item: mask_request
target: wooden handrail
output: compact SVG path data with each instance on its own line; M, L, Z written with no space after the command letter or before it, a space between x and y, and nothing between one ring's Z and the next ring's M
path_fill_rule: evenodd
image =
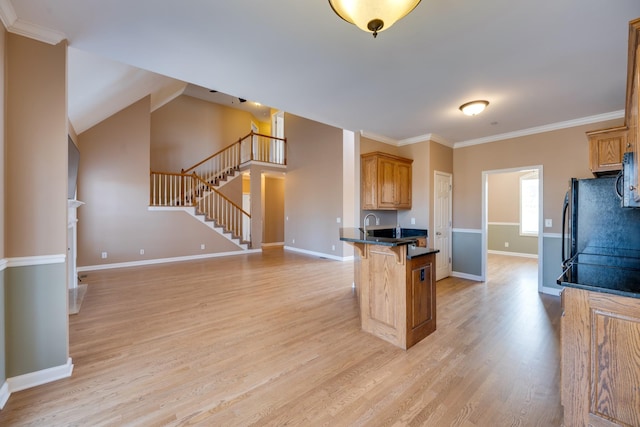
M187 173L193 169L203 164L209 160L226 151L230 149L237 144L240 144L240 140L222 149L201 161L191 167L187 169L182 169L182 173Z
M191 176L198 181L199 181L206 186L212 191L214 192L241 212L246 215L250 218L252 216L240 207L228 198L223 194L217 190L209 183L204 180L194 172L195 173L189 174L187 176Z
M191 174L187 174L180 172L174 173L176 172L168 172L154 171L152 170L151 169L150 174L157 174L175 176L182 176L189 177L193 176Z

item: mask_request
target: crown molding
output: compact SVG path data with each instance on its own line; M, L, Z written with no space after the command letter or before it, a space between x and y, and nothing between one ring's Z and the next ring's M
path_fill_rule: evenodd
M381 135L361 130L360 135L370 139L390 145L398 147L423 142L432 141L448 147L453 148L454 144L437 134L431 133L409 138L398 140Z
M409 145L422 142L432 141L448 147L453 148L454 144L443 137L433 133L430 133L414 137L401 140L398 145L401 146L405 145Z
M626 115L624 109L612 112L561 122L511 132L455 143L453 147L456 149L470 146L483 144L508 139L526 136L557 130L605 121L622 118Z
M0 19L9 32L37 40L52 45L56 45L67 38L65 34L36 24L20 20L17 16L10 0L0 0Z
M391 145L395 146L399 146L399 141L385 136L361 130L360 133L361 136L380 142Z
M617 119L626 117L624 109L612 112L561 122L500 134L464 141L453 143L442 137L433 133L426 134L401 140L396 140L391 138L361 130L360 135L373 140L398 147L428 141L432 141L454 149L494 142L509 139L563 129L611 120Z

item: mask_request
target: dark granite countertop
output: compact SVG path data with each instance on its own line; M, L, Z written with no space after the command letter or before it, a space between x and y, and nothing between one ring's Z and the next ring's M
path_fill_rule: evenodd
M607 293L634 298L640 298L640 252L621 248L599 248L589 247L569 261L565 270L558 280L558 284L590 291Z
M393 238L391 237L381 237L365 236L363 231L358 228L340 228L340 240L355 243L360 243L394 247L397 246L407 246L407 259L410 259L421 256L439 252L440 251L436 249L416 246L416 237Z

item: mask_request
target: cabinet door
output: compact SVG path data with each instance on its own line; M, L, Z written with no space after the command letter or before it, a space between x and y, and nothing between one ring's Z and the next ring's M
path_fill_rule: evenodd
M380 158L378 161L378 208L396 208L396 162L390 159Z
M377 157L362 157L361 162L361 209L366 210L370 210L377 209L378 205L377 200Z
M594 174L619 171L622 169L622 162L623 154L627 149L627 130L616 130L618 131L608 132L590 136L590 152L591 170Z
M411 170L411 165L406 163L398 162L396 170L396 192L397 196L396 205L398 208L409 209L411 208L412 181Z
M562 401L564 408L564 425L569 426L589 425L596 426L640 426L640 299L623 297L601 293L568 288L563 291L564 314L562 320Z
M435 259L435 255L429 255L412 260L409 274L407 278L408 283L407 296L407 347L411 346L423 339L436 329L436 302L435 283L433 275Z

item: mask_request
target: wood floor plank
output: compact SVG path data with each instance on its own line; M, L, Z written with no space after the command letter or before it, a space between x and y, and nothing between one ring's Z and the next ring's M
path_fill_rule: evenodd
M559 396L559 298L537 294L537 261L490 254L489 280L485 284L452 277L437 282L438 330L406 352L360 330L358 300L352 289L353 265L275 249L256 254L152 266L90 272L83 280L88 286L80 313L70 317L70 351L75 367L71 378L14 393L0 414L1 426L242 426L319 425L342 426L560 426L562 414Z

